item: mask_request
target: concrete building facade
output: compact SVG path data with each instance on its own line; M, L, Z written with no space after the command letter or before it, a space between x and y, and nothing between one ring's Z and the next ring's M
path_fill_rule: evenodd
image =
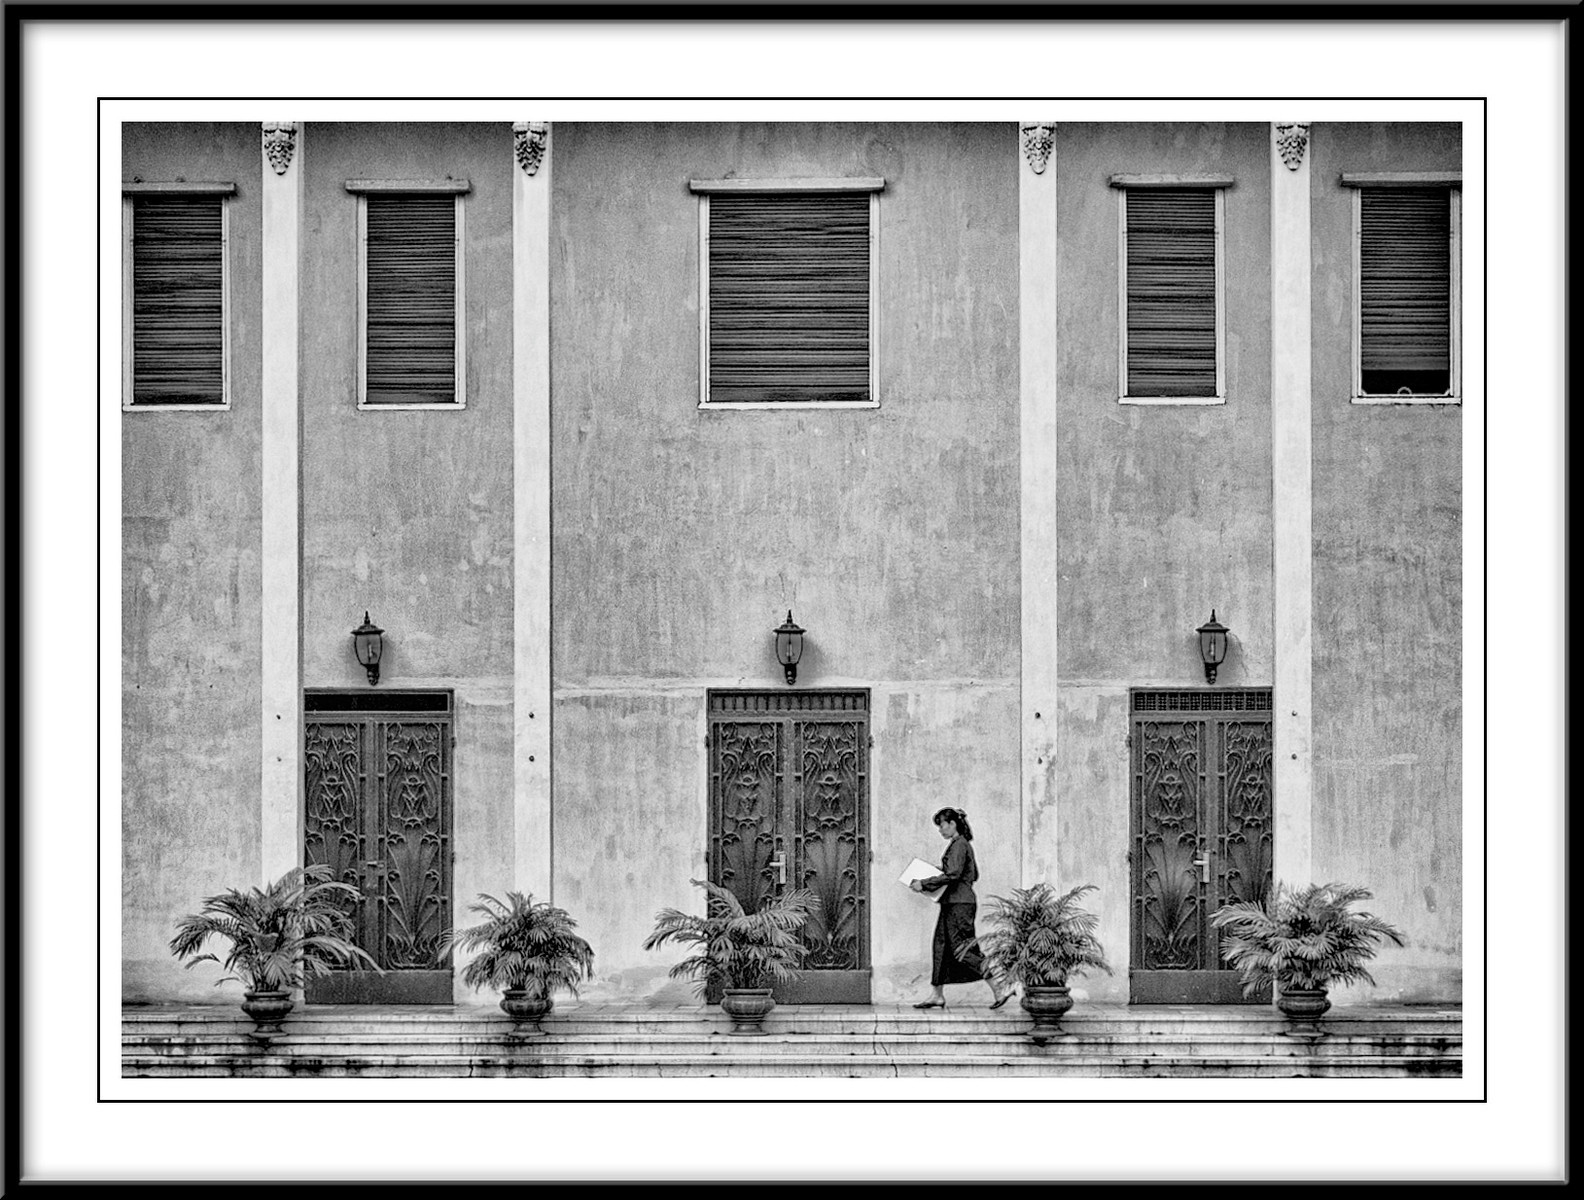
M304 123L129 124L123 131L130 355L144 297L132 283L147 196L220 197L225 388L199 404L123 399L123 994L127 1002L226 998L165 951L174 921L218 889L260 883L305 860L329 862L386 902L366 928L423 987L337 997L479 1003L431 947L477 892L527 891L568 908L596 950L595 996L685 995L643 941L660 907L702 908L691 879L727 877L756 894L801 881L827 900L812 949L832 988L803 998L893 1002L927 985L934 909L895 881L907 860L940 853L930 813L953 804L973 820L982 900L1043 880L1063 889L1086 883L1116 975L1077 980L1076 993L1105 999L1229 999L1204 913L1276 881L1362 883L1410 940L1345 999L1457 1002L1462 995L1461 414L1457 374L1460 130L1456 125L1227 123ZM732 203L762 197L847 197L868 245L862 398L724 401L730 291ZM1445 388L1368 389L1371 209L1408 194L1449 215ZM454 311L456 389L430 401L376 401L385 211L396 212L395 255L440 253ZM1178 287L1179 269L1202 281L1203 381L1149 394L1151 286ZM412 249L391 199L423 197L454 240ZM351 632L366 616L385 631L377 684L353 656ZM790 615L806 632L794 683L777 660L773 630ZM1197 632L1213 612L1231 634L1212 684Z

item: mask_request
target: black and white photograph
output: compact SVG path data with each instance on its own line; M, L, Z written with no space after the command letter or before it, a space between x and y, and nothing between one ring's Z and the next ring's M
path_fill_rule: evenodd
M1462 123L1380 122L122 122L123 1071L129 1075L844 1075L1437 1076L1461 1071ZM934 873L899 887L906 860L935 853Z
M79 207L98 232L71 264L99 351L60 366L85 381L65 428L89 456L69 521L99 552L73 567L84 610L29 592L28 629L84 612L82 677L50 684L50 731L27 744L25 950L42 955L34 913L70 889L72 965L24 982L24 1020L43 1029L39 1002L80 988L76 1058L23 1060L54 1077L27 1145L50 1179L101 1178L929 1179L928 1104L961 1099L986 1127L1084 1119L1100 1132L1065 1158L1043 1142L943 1169L989 1179L1550 1177L1547 1167L1429 1161L1411 1131L1496 1121L1492 1053L1529 1011L1560 1039L1560 785L1543 747L1522 799L1495 784L1519 746L1487 676L1531 628L1560 639L1559 532L1506 524L1528 466L1496 453L1486 407L1528 406L1521 456L1560 457L1562 267L1534 263L1520 293L1505 238L1561 236L1560 182L1528 232L1512 229L1510 141L1480 77L1374 91L1365 65L1328 80L1317 62L1351 44L1341 24L1310 28L1312 62L1284 89L1264 64L1227 95L1086 75L921 80L919 61L875 96L811 82L762 96L743 81L769 27L505 25L500 38L554 67L546 82L491 74L505 53L476 22L432 29L445 77L421 88L365 61L334 82L316 74L358 35L407 61L426 27L378 20L296 27L303 58L272 83L256 64L293 26L194 23L195 46L248 60L130 88L120 67L76 86ZM331 1144L268 1153L134 1143L193 1102L310 1127L343 1108L376 1135L347 1160ZM1392 1146L1343 1165L1319 1144L1216 1151L1245 1104L1393 1129ZM707 96L610 73L569 87L575 52L606 44L638 62L652 40L691 56L737 50ZM666 1123L760 1109L806 1128L770 1159L679 1144ZM1139 31L1053 23L1032 32L1067 64L1125 45L1163 56L1210 43L1211 23ZM392 1103L479 1130L549 1120L566 1135L459 1157L455 1144L391 1144ZM952 28L805 23L778 32L858 54L886 32L941 62ZM1516 327L1550 337L1522 397L1507 397L1494 369ZM1517 64L1560 44L1553 23L1492 23ZM1298 28L1277 23L1224 33L1227 57L1251 62ZM74 1149L60 1113L85 1102L120 1135ZM90 790L44 799L39 761L65 753ZM128 47L187 62L181 33L133 22ZM1178 1127L1140 1161L1125 1131L1136 1113ZM1560 1103L1555 1063L1531 1063L1524 1103ZM28 342L24 393L39 412L45 345ZM1377 25L1365 55L1386 58L1416 29ZM1426 22L1458 62L1480 60L1474 39ZM1520 560L1501 584L1529 609L1496 611L1495 557ZM1505 1152L1540 1157L1553 1107ZM1528 878L1548 924L1510 913ZM1561 148L1560 104L1526 123ZM63 739L61 701L99 740Z

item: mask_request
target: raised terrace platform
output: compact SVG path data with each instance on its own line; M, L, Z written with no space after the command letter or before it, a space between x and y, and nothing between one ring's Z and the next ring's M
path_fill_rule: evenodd
M731 1036L731 1022L715 1007L697 1004L619 1004L560 1001L542 1023L546 1036L513 1043L508 1019L496 1008L419 1006L299 1006L284 1020L283 1038L264 1048L247 1036L253 1025L235 1006L130 1006L123 1008L122 1075L130 1077L545 1077L874 1076L1353 1077L1460 1077L1463 1069L1460 1007L1378 1006L1334 1007L1323 1023L1329 1034L1313 1043L1283 1035L1287 1024L1274 1009L1243 1006L1136 1006L1080 1002L1062 1023L1067 1035L1037 1046L1028 1035L1032 1022L1015 1001L995 1013L981 1006L919 1011L908 1005L779 1006L765 1021L766 1036Z

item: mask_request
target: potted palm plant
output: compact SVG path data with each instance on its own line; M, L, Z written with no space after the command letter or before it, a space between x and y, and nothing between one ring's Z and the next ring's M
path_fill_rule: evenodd
M1035 1021L1030 1035L1040 1044L1050 1037L1066 1034L1058 1022L1073 1005L1067 980L1092 969L1112 973L1096 934L1098 918L1080 906L1077 900L1096 886L1083 884L1061 895L1043 881L1028 888L1013 889L1009 897L992 896L985 918L986 931L959 950L959 955L976 942L982 950L989 972L1006 987L1021 984L1021 1005Z
M476 990L491 987L503 991L500 1007L513 1019L512 1038L543 1036L540 1019L552 1009L555 991L564 990L576 997L578 982L589 978L594 954L588 942L574 932L576 923L565 910L546 902L534 903L532 896L509 890L504 901L484 892L468 908L486 919L464 929L447 930L440 941L439 955L442 959L453 948L478 952L463 969L463 981Z
M763 1035L763 1020L774 1007L773 985L798 979L805 948L798 934L819 902L809 889L793 889L778 897L767 897L757 911L747 912L733 892L712 882L691 880L707 892L705 916L667 908L656 914L656 927L644 943L644 949L655 949L672 942L699 947L697 952L672 966L670 978L691 978L700 997L718 989L722 1008L734 1020L732 1035Z
M371 957L352 942L355 930L349 909L363 897L355 886L332 880L328 865L293 868L264 888L234 889L206 898L201 912L182 917L169 949L190 968L205 960L219 963L229 973L216 982L240 981L244 987L243 1010L256 1022L252 1038L266 1045L281 1035L281 1022L294 1006L290 991L302 987L304 972L320 976L334 967L361 963L382 974ZM231 943L224 959L200 951L212 935Z
M1365 965L1383 941L1406 945L1402 932L1369 912L1352 910L1353 903L1373 897L1368 889L1335 883L1292 889L1282 885L1261 900L1225 905L1211 915L1211 925L1226 932L1222 947L1223 958L1240 972L1245 996L1275 984L1277 1008L1289 1019L1288 1036L1312 1039L1325 1036L1318 1023L1330 1006L1326 991L1331 983L1374 982Z

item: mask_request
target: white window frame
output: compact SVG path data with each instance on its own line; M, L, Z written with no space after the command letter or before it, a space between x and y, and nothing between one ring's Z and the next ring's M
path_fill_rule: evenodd
M153 182L129 181L122 184L122 411L142 413L163 412L215 412L231 410L231 260L229 238L230 201L236 191L236 183L226 181L195 181ZM222 302L221 315L221 358L222 382L220 403L188 404L139 404L134 402L134 305L133 250L134 196L147 194L210 195L219 196L221 225Z
M1352 350L1351 403L1358 405L1429 405L1458 406L1461 401L1461 172L1348 172L1341 175L1341 183L1352 190ZM1364 188L1393 187L1446 187L1449 191L1450 255L1449 352L1449 394L1391 394L1365 393L1362 382L1362 286L1361 269L1362 229L1362 192Z
M1110 177L1110 185L1118 191L1118 395L1120 404L1152 406L1213 406L1226 404L1226 344L1224 207L1225 191L1235 183L1233 176L1222 175L1118 174ZM1127 279L1127 198L1129 189L1162 188L1205 188L1214 192L1216 385L1214 396L1137 396L1128 394Z
M699 291L700 337L699 363L700 397L697 407L701 410L767 411L773 412L848 409L879 409L879 277L880 225L879 199L885 180L877 177L848 178L802 178L689 180L689 189L699 197ZM865 192L869 192L869 401L711 402L709 378L709 215L711 194L725 193L762 195L819 192Z
M385 180L358 179L345 181L346 190L358 195L357 378L357 409L364 411L457 411L466 409L466 387L465 195L471 188L467 179L422 180ZM455 205L454 241L455 283L454 339L455 355L454 401L435 403L368 403L367 397L367 196L372 193L397 194L453 194Z

